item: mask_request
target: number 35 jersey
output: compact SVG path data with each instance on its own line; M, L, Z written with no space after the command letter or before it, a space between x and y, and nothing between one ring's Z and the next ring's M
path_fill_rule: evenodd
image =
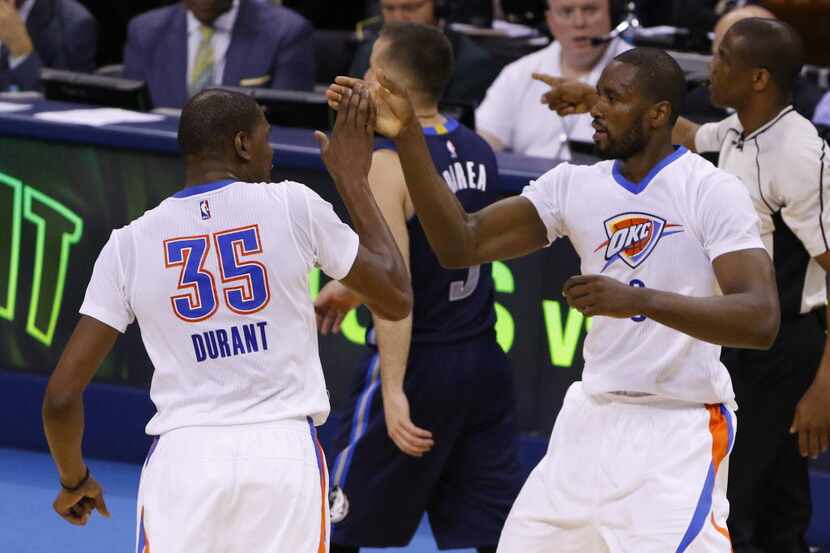
M315 315L309 292L308 274L315 265L337 280L347 275L357 255L358 237L317 194L299 183L244 183L227 180L183 189L127 226L114 231L98 257L80 312L123 332L136 319L154 370L149 394L158 411L146 426L147 434L158 435L179 427L247 424L310 416L317 425L324 423L330 408L318 352Z
M696 297L714 296L720 294L712 264L717 257L730 252L764 247L759 235L759 221L744 186L734 177L718 169L701 157L680 147L654 167L640 183L632 183L621 174L619 161L605 161L591 166L559 165L525 188L522 195L533 204L546 228L549 241L568 235L580 258L582 274L605 275L627 284ZM586 391L591 394L623 391L653 394L668 398L705 403L721 403L734 399L729 373L720 362L720 347L697 339L642 316L622 319L596 316L585 342L583 380Z

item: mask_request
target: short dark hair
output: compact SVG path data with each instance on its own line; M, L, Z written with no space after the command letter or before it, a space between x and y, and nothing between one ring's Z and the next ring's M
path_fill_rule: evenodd
M391 22L384 25L379 36L389 42L389 54L385 58L413 79L437 101L441 98L452 74L454 64L452 46L445 34L437 27L412 23L403 23Z
M686 82L684 74L676 60L664 51L656 48L644 47L637 47L622 53L615 57L615 61L637 67L636 84L641 94L650 100L655 102L669 101L672 112L670 122L673 126L683 109L686 92Z
M775 19L753 17L738 21L727 31L726 35L735 34L743 39L737 54L750 67L761 67L768 70L772 79L782 93L789 95L801 71L804 55L803 42L798 32L788 23Z
M181 114L178 132L178 142L183 155L200 157L223 154L225 150L233 141L235 134L241 131L251 133L262 117L262 110L253 98L241 93L218 89L208 89L197 94L188 101Z

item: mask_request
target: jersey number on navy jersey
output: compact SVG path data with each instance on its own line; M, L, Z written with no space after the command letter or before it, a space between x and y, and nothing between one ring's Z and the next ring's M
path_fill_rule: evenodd
M263 250L258 225L249 226L217 232L212 235L216 249L225 305L234 313L245 315L258 312L270 302L270 289L267 270L263 264L251 259L243 261L243 257L262 254ZM164 240L165 268L180 268L178 289L185 292L170 297L174 315L186 322L196 322L208 319L216 313L219 303L215 277L205 266L210 253L211 238L208 234Z
M450 286L449 299L451 302L460 301L467 298L473 294L478 284L480 276L480 265L476 265L468 269L468 273L465 281L453 281Z

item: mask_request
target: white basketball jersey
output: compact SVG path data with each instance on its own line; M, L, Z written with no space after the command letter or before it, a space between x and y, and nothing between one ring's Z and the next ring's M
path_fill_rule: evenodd
M150 394L158 412L147 425L147 434L157 435L179 427L247 424L310 416L317 425L324 423L330 408L319 358L314 309L309 294L308 273L315 265L337 280L347 275L357 255L358 237L317 194L299 183L244 183L227 180L184 189L127 226L114 231L99 256L80 312L123 332L135 318L139 323L142 339L154 368Z
M559 165L525 188L523 194L536 208L547 229L549 241L568 235L580 257L582 274L602 274L628 284L691 296L712 296L720 293L711 262L720 255L733 251L763 247L759 233L759 223L748 194L738 179L718 169L702 158L681 147L658 164L640 183L629 182L619 171L619 161L606 161L591 166ZM734 398L729 374L719 360L720 346L701 341L639 315L628 320L597 316L584 344L584 389L590 394L613 392L637 392L696 402L718 403Z

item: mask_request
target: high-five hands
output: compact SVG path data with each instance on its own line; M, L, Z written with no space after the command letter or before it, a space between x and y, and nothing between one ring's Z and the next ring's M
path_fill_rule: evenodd
M381 73L377 73L377 82L368 82L350 77L338 76L326 92L328 103L331 108L339 113L352 91L362 88L367 88L377 113L374 128L381 134L390 138L395 138L415 121L415 110L405 89Z
M585 113L589 113L598 100L598 95L594 87L574 79L566 79L540 73L533 73L532 78L548 85L552 89L540 97L540 102L548 106L550 110L555 111L561 116Z
M374 127L376 123L376 111L367 86L361 83L357 83L347 90L341 99L334 129L330 138L320 131L315 131L315 137L320 145L322 159L332 177L343 182L351 182L356 176L358 180L367 177L370 169L374 142Z

